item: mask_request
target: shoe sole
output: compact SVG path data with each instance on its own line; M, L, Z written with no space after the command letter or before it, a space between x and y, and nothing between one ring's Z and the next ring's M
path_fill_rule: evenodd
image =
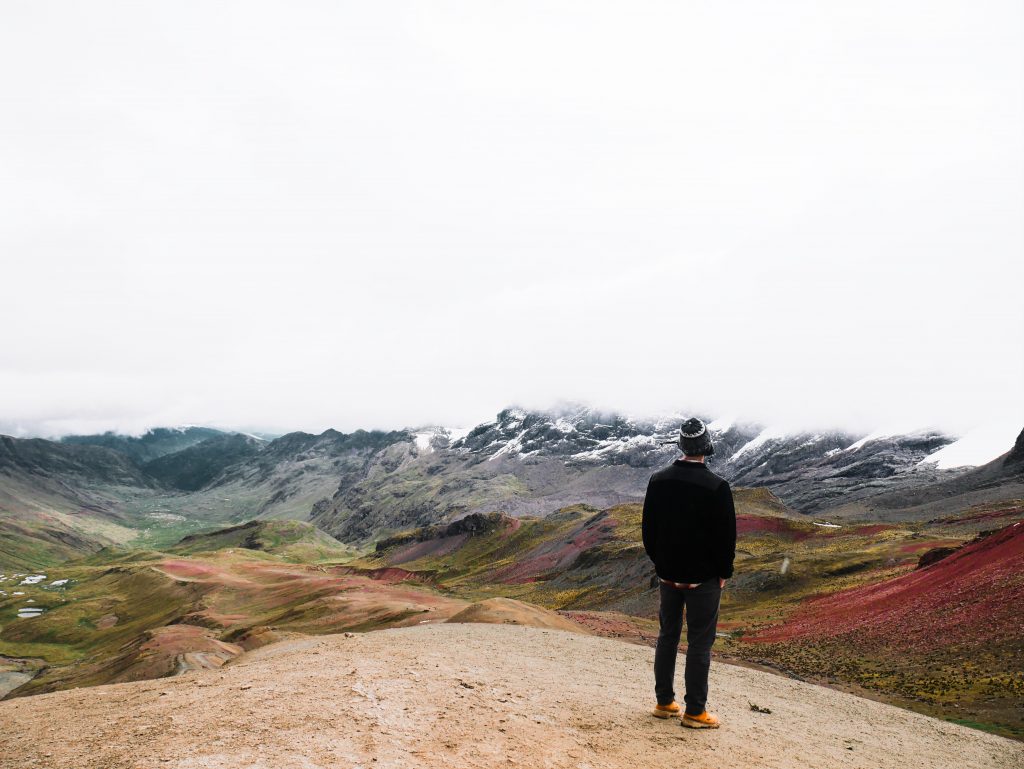
M664 719L675 717L679 717L679 711L674 712L668 711L656 711L652 711L652 715L657 718Z
M701 729L716 729L720 727L720 724L712 724L704 723L683 717L681 720L683 726L688 728Z

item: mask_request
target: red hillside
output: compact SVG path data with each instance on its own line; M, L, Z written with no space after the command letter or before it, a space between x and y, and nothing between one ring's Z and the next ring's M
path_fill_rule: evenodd
M1024 603L1024 524L1018 522L967 546L933 565L881 583L851 589L808 601L784 622L748 638L752 641L770 642L849 636L862 640L883 642L892 647L921 650L944 648L960 643L970 646L1024 637L1024 620L1020 611Z

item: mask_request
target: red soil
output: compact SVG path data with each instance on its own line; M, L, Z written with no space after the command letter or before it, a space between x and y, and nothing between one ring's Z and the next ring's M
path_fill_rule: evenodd
M146 632L141 646L114 663L121 669L108 681L115 683L142 680L165 676L188 669L219 667L242 652L242 647L217 640L212 631L206 628L185 624L176 624L162 627Z
M871 536L895 528L891 525L885 524L869 524L855 527L855 528L848 532L860 536Z
M540 576L554 570L562 570L569 567L578 557L584 551L611 539L611 533L615 526L615 521L606 515L595 519L591 519L570 532L565 539L546 542L524 553L512 564L495 572L492 578L496 581L512 584L534 581Z
M427 540L420 542L415 542L397 549L388 556L388 562L395 564L401 564L427 557L435 557L447 555L455 551L467 541L470 535L466 533L458 535Z
M951 516L942 519L942 523L965 523L992 520L996 520L1009 517L1018 517L1024 514L1024 506L1012 504L994 509L986 510L965 516Z
M802 540L812 536L813 532L800 529L790 520L783 518L742 515L737 515L737 532L738 536L757 534L772 534L781 535L795 541Z
M215 567L209 564L197 561L187 560L168 560L160 563L160 568L170 576L180 579L186 579L215 575L219 570Z
M411 571L398 567L391 566L372 569L355 569L348 567L337 567L332 569L332 573L343 575L352 575L364 577L387 584L394 584L409 581L422 583L426 581L422 573Z
M976 647L993 641L1018 639L1024 636L1020 610L1024 600L1024 522L1017 522L929 567L876 584L855 588L808 601L783 623L744 639L749 641L776 642L798 639L823 639L853 634L856 638L883 642L895 648L922 651L947 647L954 642Z

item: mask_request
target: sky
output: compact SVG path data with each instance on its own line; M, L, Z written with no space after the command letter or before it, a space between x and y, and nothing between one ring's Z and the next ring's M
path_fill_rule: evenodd
M0 433L51 435L190 423L272 431L476 424L510 403L539 408L570 400L635 414L697 410L792 426L864 429L926 424L961 433L982 424L1024 425L1024 8L1019 2L516 2L55 2L6 2L0 36Z

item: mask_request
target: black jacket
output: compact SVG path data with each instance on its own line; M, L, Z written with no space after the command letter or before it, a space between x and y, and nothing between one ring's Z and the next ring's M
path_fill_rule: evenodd
M733 498L728 482L716 475L702 463L677 460L673 464L654 473L650 479L644 501L642 524L643 544L648 555L654 563L658 576L671 581L693 583L702 582L715 577L728 578L732 576L736 539L736 522Z

